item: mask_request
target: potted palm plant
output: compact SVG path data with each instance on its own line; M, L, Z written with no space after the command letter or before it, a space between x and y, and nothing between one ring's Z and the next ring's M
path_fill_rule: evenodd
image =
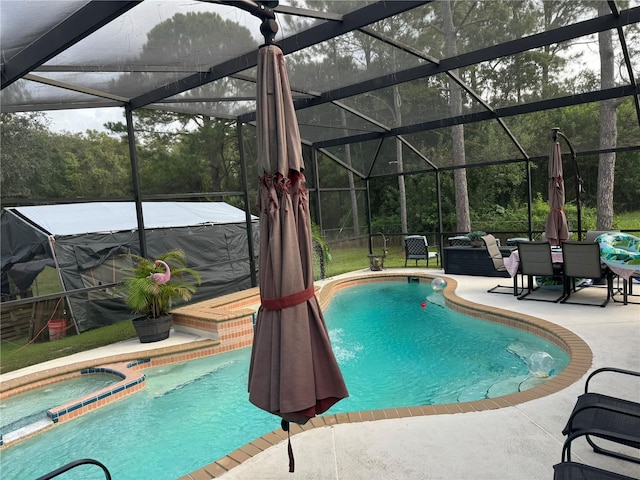
M471 246L474 247L479 248L477 247L482 247L483 245L482 237L486 235L486 232L482 231L472 231L467 234L467 236L470 241Z
M125 303L137 314L142 314L132 320L141 343L148 343L163 340L168 338L171 326L171 318L170 311L174 300L188 301L196 290L196 284L200 284L200 275L194 270L186 267L186 254L180 250L171 250L159 256L157 260L153 261L137 255L130 255L134 263L134 267L130 269L131 276L124 281L125 294ZM187 277L191 277L191 282L187 281Z

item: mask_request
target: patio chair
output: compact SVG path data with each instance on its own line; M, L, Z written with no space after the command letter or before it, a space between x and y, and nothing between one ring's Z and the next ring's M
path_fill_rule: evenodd
M640 458L620 451L611 450L611 443L607 443L607 449L595 443L594 438L640 450L640 402L589 391L589 382L597 375L606 373L624 376L624 382L631 381L632 377L640 377L640 372L611 367L605 367L596 370L589 375L585 384L585 393L579 396L567 423L562 433L570 438L582 432L595 452L640 464ZM570 460L570 442L567 450ZM635 389L636 396L639 390Z
M634 480L634 477L630 477L625 475L582 463L575 462L571 460L571 443L576 439L583 436L592 435L598 435L600 432L596 430L581 430L569 436L564 443L562 451L561 463L554 465L554 480L576 480L580 479L599 480ZM619 439L626 439L627 437L623 435Z
M552 261L550 242L546 241L532 241L530 242L518 242L518 251L520 264L519 268L522 275L527 277L528 281L526 291L518 297L519 301L525 299L538 301L557 302L564 298L565 293L556 298L550 298L538 296L529 298L529 295L540 288L539 286L534 286L533 276L547 276L551 277L556 276L561 277L562 273L561 265L555 264Z
M405 268L407 265L407 260L415 260L417 267L418 260L425 260L427 268L430 259L435 258L436 260L436 265L439 265L439 254L436 252L430 252L428 242L426 236L420 235L410 235L405 237L404 241L405 243Z
M600 249L598 243L592 242L565 241L562 246L563 252L563 268L565 297L560 302L605 307L611 298L613 293L613 274L609 268L601 264L600 255ZM568 301L572 294L589 287L591 284L576 285L576 279L606 279L607 293L605 300L600 304L584 302Z
M501 272L507 272L503 257L495 237L490 234L481 237L485 245L496 271ZM519 295L523 289L518 289L518 272L513 277L513 285L511 286L497 285L486 292L493 293Z

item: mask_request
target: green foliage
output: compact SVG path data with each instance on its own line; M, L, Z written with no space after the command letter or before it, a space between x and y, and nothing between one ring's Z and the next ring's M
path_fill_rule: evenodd
M150 318L156 318L168 314L172 306L172 301L176 299L188 301L196 289L195 285L186 281L185 277L190 276L200 285L200 275L194 270L186 267L186 256L182 250L172 250L159 256L158 260L167 263L170 268L171 279L166 283L160 284L153 280L151 275L155 273L166 273L163 266L158 266L155 262L140 256L131 254L136 266L130 270L131 276L124 281L124 288L126 293L125 301L134 313L141 313Z
M127 145L103 133L88 131L83 134L55 134L48 131L46 121L41 114L2 114L0 128L2 149L1 150L0 186L3 197L42 198L122 197L130 194L131 187L130 163Z
M50 160L53 145L48 134L46 119L42 113L14 114L0 113L0 189L3 197L22 197L26 198L37 196L38 173Z
M476 231L472 231L467 234L467 237L472 241L477 241L487 234L486 232L477 230Z
M54 143L55 147L51 155L52 161L40 170L37 180L39 195L46 197L83 197L96 198L123 197L129 195L131 190L131 178L128 148L121 142L103 132L88 131L84 134L52 134L51 139Z
M329 244L327 243L323 235L319 226L312 222L311 225L312 233L312 237L313 241L319 245L322 250L325 260L329 263L332 259L332 257Z

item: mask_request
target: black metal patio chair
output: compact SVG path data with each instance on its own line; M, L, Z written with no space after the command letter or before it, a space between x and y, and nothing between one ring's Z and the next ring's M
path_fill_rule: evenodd
M580 242L574 241L567 241L562 244L563 254L563 269L565 297L561 301L561 303L567 303L605 307L613 295L613 274L609 268L601 263L599 244L591 241ZM589 283L576 284L576 279L590 279L594 280L605 279L607 295L604 301L598 304L585 302L569 301L571 295L581 290L590 287Z
M550 243L547 241L532 241L530 242L518 242L519 268L523 276L527 277L527 286L526 291L517 298L520 300L525 299L530 300L552 302L558 302L565 296L564 289L562 295L556 298L551 298L539 296L529 298L529 295L540 288L534 286L533 276L541 276L562 278L562 266L553 263L552 259Z
M640 464L640 456L632 456L625 452L613 450L610 442L605 449L601 444L596 444L594 438L597 438L625 446L640 451L640 398L636 399L637 401L589 391L589 382L597 375L605 373L620 375L624 376L625 381L631 381L633 377L640 377L640 372L611 367L605 367L596 370L589 375L585 384L585 393L579 396L567 423L562 433L568 437L575 436L581 432L588 432L584 436L595 452ZM636 389L636 394L640 397L640 390ZM568 453L570 456L570 444L568 444Z
M425 260L427 268L430 259L435 258L436 260L436 265L439 265L439 253L429 251L429 245L426 236L420 235L410 235L405 237L404 241L405 243L405 268L407 265L407 260L415 260L417 266L418 260Z
M592 435L598 435L600 432L596 430L581 430L569 436L563 445L561 463L554 465L554 480L637 480L637 478L632 477L590 465L576 462L571 460L571 443L576 439L583 436ZM625 435L619 438L624 439Z

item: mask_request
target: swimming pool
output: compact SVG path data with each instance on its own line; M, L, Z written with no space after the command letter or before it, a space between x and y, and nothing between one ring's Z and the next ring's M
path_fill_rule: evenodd
M479 398L506 393L507 383L525 386L539 381L529 375L522 357L541 348L540 339L522 331L468 318L440 307L427 284L405 282L378 283L338 292L326 311L327 324L351 397L339 403L327 413L471 399L474 390ZM103 461L116 478L177 478L205 465L253 439L275 429L279 424L276 418L250 405L247 400L246 380L249 358L249 348L208 358L147 370L147 388L132 396L2 451L1 469L6 478L34 478L73 459L88 457ZM453 365L473 371L474 375L482 370L499 374L508 373L504 381L486 380L475 377L463 387L450 388ZM462 334L474 345L461 354L458 341L447 338L442 328L448 324L460 327ZM543 347L559 360L558 369L567 361L566 354L548 343ZM447 388L434 388L430 382L437 374L446 374ZM86 468L73 478L103 478L100 472ZM498 347L500 360L483 358L491 343ZM428 383L410 394L401 389L413 385L422 379ZM436 363L432 366L420 353L429 352ZM391 376L402 380L398 386L388 382ZM377 361L375 365L366 366L371 353ZM433 299L423 309L420 302L427 298ZM499 329L492 333L485 333L483 327Z

